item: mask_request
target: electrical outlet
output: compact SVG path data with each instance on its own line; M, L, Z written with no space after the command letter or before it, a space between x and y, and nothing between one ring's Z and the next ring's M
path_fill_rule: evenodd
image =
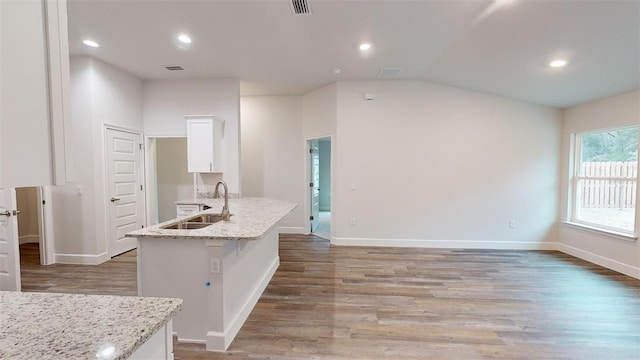
M354 183L352 183L350 189L352 190L350 191L355 191L356 189L356 184Z
M355 226L356 224L356 220L355 218L351 218L350 220L350 224L351 226Z
M210 269L211 273L219 273L221 272L220 265L220 258L211 258Z
M76 195L80 195L79 196L83 195L83 186L79 185L77 186L76 187Z
M514 228L516 227L516 221L514 220L510 220L509 223L509 228L513 229Z

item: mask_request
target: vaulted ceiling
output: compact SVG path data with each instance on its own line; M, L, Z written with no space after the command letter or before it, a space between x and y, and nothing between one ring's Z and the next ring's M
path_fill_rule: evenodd
M560 108L564 108L640 87L640 1L561 1L510 0L490 1L340 1L308 0L313 14L294 15L290 0L253 1L175 0L170 1L96 0L69 0L70 47L72 55L90 55L112 64L142 79L157 79L215 77L233 77L242 80L242 95L271 95L302 94L331 82L349 80L376 80L381 68L400 68L397 79L419 79ZM547 66L555 58L565 58L569 64L561 69ZM188 46L177 41L177 35L187 33L193 40ZM92 39L100 44L100 48L90 48L82 44L83 39ZM373 48L363 53L357 48L361 42L370 42ZM163 65L181 65L185 70L169 72ZM333 72L334 67L342 70L338 75Z

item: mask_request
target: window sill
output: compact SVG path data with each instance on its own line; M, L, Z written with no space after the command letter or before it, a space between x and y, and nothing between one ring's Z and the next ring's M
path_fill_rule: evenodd
M634 242L637 241L638 237L637 235L633 235L595 227L573 222L567 221L562 221L562 224L578 229L590 232L615 238L630 242Z

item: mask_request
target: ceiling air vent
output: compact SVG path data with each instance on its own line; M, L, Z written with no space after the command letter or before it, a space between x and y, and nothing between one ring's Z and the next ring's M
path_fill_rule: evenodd
M383 80L387 80L394 79L398 77L402 69L398 68L381 68L378 74L378 79Z
M176 66L164 66L167 70L171 71L175 71L184 70L184 68L180 66L174 65Z
M311 8L307 0L291 0L292 9L295 15L307 14L311 14Z

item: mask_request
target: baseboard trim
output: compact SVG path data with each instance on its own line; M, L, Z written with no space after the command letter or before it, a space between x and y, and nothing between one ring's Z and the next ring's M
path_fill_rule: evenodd
M19 236L19 243L20 245L28 243L38 243L40 242L40 238L39 235L22 235L24 236Z
M206 344L206 340L193 339L181 338L177 336L177 333L173 332L173 336L176 336L178 341L178 342L182 343L199 344Z
M279 227L279 233L284 234L304 234L304 228L302 227Z
M382 239L360 238L340 238L334 237L330 240L333 245L350 246L398 247L435 248L475 249L517 250L557 250L557 243L553 242L529 242L507 241L444 240L403 239Z
M89 265L98 265L107 261L111 258L110 257L107 252L96 255L78 254L54 254L54 259L55 263L62 264Z
M269 267L264 275L258 284L253 290L251 294L245 302L241 309L231 321L228 327L222 332L208 331L206 338L206 351L225 351L231 343L250 314L278 268L280 263L280 259L278 255Z
M636 267L593 253L568 245L560 243L557 248L560 251L572 256L592 263L637 279L640 279L640 268Z

